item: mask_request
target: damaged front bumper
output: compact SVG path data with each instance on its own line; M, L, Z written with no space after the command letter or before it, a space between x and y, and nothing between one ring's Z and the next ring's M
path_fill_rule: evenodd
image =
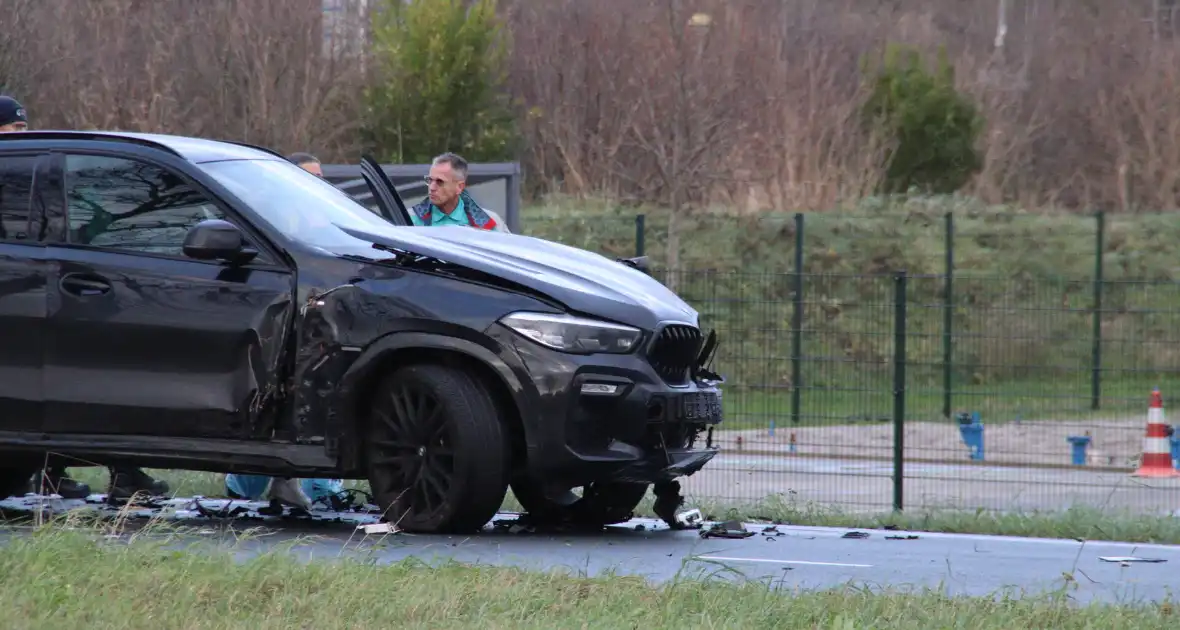
M720 380L694 379L682 385L667 385L639 353L619 354L572 355L544 349L507 331L497 336L504 346L513 349L529 377L530 398L538 402L536 417L526 429L530 475L548 484L575 487L601 481L660 483L697 473L715 457L720 449L712 444L712 429L723 421L722 394L717 385Z
M685 449L649 452L644 459L626 464L615 470L608 478L613 481L641 483L656 483L673 480L682 476L689 476L699 471L716 456L720 449L716 447L697 449Z

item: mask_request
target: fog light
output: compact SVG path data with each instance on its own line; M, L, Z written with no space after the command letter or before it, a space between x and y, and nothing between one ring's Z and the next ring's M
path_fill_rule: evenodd
M612 395L618 392L619 386L614 384L594 383L586 383L581 386L581 391L583 394L606 395Z

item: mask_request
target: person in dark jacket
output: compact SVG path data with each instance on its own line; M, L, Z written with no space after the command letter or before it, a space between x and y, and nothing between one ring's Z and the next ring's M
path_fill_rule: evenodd
M28 126L26 110L16 99L8 96L0 96L0 132L16 132L26 130Z

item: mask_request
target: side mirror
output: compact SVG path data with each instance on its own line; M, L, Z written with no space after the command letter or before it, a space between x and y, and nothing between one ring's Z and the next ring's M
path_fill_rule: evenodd
M255 257L258 252L252 248L248 247L245 239L238 227L226 221L218 219L209 219L199 223L187 232L183 246L183 251L186 256L198 260L223 260L238 264L247 262Z

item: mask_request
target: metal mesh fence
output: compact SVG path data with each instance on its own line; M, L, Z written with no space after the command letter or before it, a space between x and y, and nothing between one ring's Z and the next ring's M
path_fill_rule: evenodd
M858 217L824 214L752 220L684 219L675 268L668 264L666 229L648 217L529 225L531 233L613 256L649 255L657 264L651 273L700 311L703 327L717 329L721 341L716 364L726 378L726 422L715 435L724 451L706 470L683 482L694 498L754 502L771 495L865 510L928 508L1058 510L1077 504L1158 513L1180 509L1180 481L1137 476L1151 391L1159 386L1167 404L1179 390L1180 287L1170 274L1179 268L1163 259L1161 231L1178 231L1154 217L1108 223L1104 217L1080 217L1056 224L1041 217L958 221L954 216ZM1180 438L1172 438L1174 460L1180 460Z

